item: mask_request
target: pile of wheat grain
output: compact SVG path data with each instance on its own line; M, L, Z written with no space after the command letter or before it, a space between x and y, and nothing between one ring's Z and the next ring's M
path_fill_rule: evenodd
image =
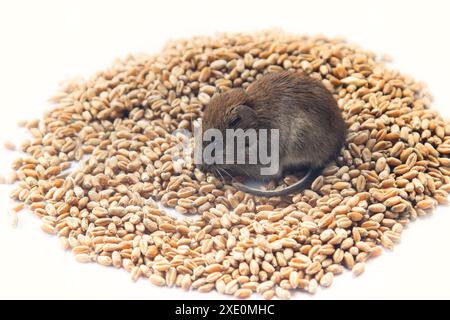
M43 231L59 236L65 249L72 250L77 260L125 269L131 273L132 279L147 278L152 284L208 292L213 290L245 299L255 292L270 300L275 295L283 299L289 298L291 288L314 293L319 285L327 288L346 267L358 275L364 272L365 261L382 253L381 246L392 249L399 240L404 226L440 203L446 203L450 184L450 126L434 111L428 109L431 99L422 86L410 78L387 68L379 57L342 40L292 35L279 32L264 32L253 34L226 34L213 37L200 37L172 42L157 55L149 57L130 56L88 80L70 83L53 98L54 105L40 120L24 124L33 136L20 147L28 155L14 162L17 186L11 197L28 206L41 219ZM203 109L214 93L241 86L246 87L263 73L288 69L303 71L318 79L336 96L349 130L347 142L335 164L330 164L314 182L310 190L282 198L258 198L241 192L189 164L170 161L177 142L170 134L178 128L190 129L193 121L201 117ZM173 208L187 217L181 220L166 212L164 207ZM74 162L80 162L79 168L70 170Z

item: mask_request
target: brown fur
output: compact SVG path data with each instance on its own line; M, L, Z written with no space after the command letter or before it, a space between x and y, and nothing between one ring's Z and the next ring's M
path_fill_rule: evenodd
M204 113L203 122L204 129L215 128L223 131L232 124L236 123L236 117L241 117L237 127L244 129L280 129L280 171L276 177L281 177L287 170L305 167L317 171L336 158L345 140L346 128L337 104L331 93L318 81L306 75L295 72L286 71L279 73L269 73L264 75L244 90L240 88L230 90L224 93L216 95L212 98ZM244 172L251 178L262 178L258 175L259 165L221 165L229 172L235 173Z

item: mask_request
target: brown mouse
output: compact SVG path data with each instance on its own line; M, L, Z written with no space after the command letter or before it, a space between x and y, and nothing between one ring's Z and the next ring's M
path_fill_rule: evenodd
M206 108L203 117L203 130L214 128L220 130L225 137L225 129L241 129L245 131L249 129L279 129L279 170L274 174L268 177L260 175L261 163L251 164L224 164L216 163L207 166L203 165L204 169L232 177L236 175L245 176L252 179L264 179L282 178L284 174L302 169L307 169L306 175L299 181L281 190L271 190L265 191L247 186L239 182L233 183L237 188L245 192L267 197L286 195L307 188L320 173L327 163L334 160L340 152L346 137L346 126L335 99L321 82L299 72L284 71L267 73L248 86L246 90L239 88L231 89L223 93L214 95ZM223 153L228 152L223 145Z

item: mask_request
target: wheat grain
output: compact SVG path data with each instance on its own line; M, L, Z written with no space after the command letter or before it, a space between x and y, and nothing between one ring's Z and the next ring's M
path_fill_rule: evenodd
M8 141L4 143L4 147L8 150L11 151L15 151L16 149L16 145L13 143L9 141Z
M360 276L363 272L364 274L365 268L365 264L363 263L358 263L354 265L352 269L352 272L354 276Z

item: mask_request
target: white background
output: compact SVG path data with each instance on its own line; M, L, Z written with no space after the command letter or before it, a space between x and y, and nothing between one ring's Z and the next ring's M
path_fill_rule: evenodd
M0 143L7 140L18 142L25 137L24 131L15 127L16 120L38 118L48 105L46 99L56 91L58 81L79 75L87 76L110 65L115 57L123 57L129 53L156 53L167 40L199 34L213 34L219 31L248 31L278 27L290 32L344 37L370 50L391 55L395 60L395 67L427 83L436 98L434 106L449 118L450 112L450 93L448 77L450 70L450 50L448 36L450 28L449 1L391 1L280 1L231 1L111 1L16 1L0 1ZM10 228L8 188L0 185L0 298L76 298L96 299L109 298L136 299L208 299L227 298L215 293L201 294L173 289L155 288L145 279L133 284L126 272L96 265L84 265L76 263L71 254L60 249L58 240L41 232L38 219L26 212L21 212L18 230ZM410 225L404 233L403 240L393 253L387 253L369 263L363 276L355 280L349 273L338 277L330 289L320 290L316 296L298 293L293 297L300 299L337 299L450 298L450 235L449 207L441 207L431 216ZM10 161L14 158L0 146L0 174L7 174L10 169Z

